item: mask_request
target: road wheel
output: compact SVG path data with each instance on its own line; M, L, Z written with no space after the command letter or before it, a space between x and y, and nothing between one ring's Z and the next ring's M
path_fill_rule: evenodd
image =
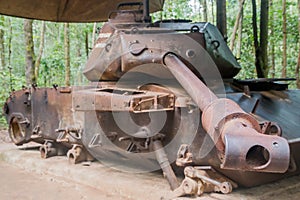
M22 128L21 124L19 123L19 119L17 117L13 117L10 122L9 129L9 135L12 141L17 145L21 145L26 141L25 132Z

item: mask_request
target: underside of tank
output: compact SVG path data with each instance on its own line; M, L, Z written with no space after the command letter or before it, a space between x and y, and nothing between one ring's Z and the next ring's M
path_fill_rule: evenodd
M300 147L299 126L300 95L298 90L289 90L285 79L272 79L235 80L234 76L239 72L240 67L216 27L208 23L192 23L186 20L168 20L151 23L147 11L147 5L132 3L120 5L119 10L112 13L109 20L101 29L95 46L83 72L91 84L84 86L42 88L35 86L12 92L3 109L9 126L9 134L15 144L20 145L33 141L42 144L40 149L42 158L60 155L67 155L71 163L97 160L110 167L131 172L138 172L162 170L169 182L174 196L191 195L200 195L204 192L214 191L228 193L237 186L249 187L266 183L299 173L300 157L297 153ZM181 176L185 177L180 184L176 178ZM123 10L124 6L131 8Z

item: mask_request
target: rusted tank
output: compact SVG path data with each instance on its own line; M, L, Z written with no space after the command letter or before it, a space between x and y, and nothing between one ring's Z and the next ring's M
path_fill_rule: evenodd
M214 191L228 193L238 186L249 187L266 183L299 173L300 156L296 153L299 148L299 139L298 128L300 101L300 94L298 90L288 90L288 84L278 82L282 79L235 80L234 76L239 72L240 67L217 28L209 23L194 23L184 20L168 20L152 23L149 14L149 1L121 3L116 10L109 15L109 19L101 29L94 48L83 72L91 85L83 86L41 88L35 85L11 93L4 107L4 111L9 127L9 134L15 144L20 145L32 141L42 144L40 149L42 158L58 155L67 155L71 163L85 161L98 160L108 166L131 172L137 172L162 170L174 191L170 198L183 195L200 195L204 192ZM184 179L180 184L178 178L184 175Z

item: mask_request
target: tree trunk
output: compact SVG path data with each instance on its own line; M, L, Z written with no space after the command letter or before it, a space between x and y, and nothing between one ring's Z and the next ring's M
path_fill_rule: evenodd
M5 52L4 41L5 43L4 38L4 20L5 20L3 16L1 14L0 17L0 61L1 59L0 66L0 70L6 69L5 68Z
M256 0L252 0L252 10L253 14L252 18L253 32L254 41L255 53L255 64L258 78L266 78L268 74L268 50L267 52L268 46L268 9L269 5L268 4L268 0L261 0L261 5L260 26L260 41L258 44L257 23L257 19L256 21L257 16L256 11Z
M97 23L94 23L93 27L92 40L92 47L93 49L96 39L96 35L97 27Z
M215 24L215 20L214 11L214 4L213 0L211 2L211 9L212 19L212 23Z
M300 74L299 73L300 69L299 71L300 67L300 44L299 46L299 50L297 62L296 71L295 73L296 77L296 84L298 89L300 89ZM299 20L298 23L300 23Z
M82 73L80 69L81 65L82 55L82 41L83 43L82 37L79 37L82 35L82 31L81 27L76 26L76 34L78 35L75 45L76 43L76 56L74 68L77 69L76 76L74 78L74 84L78 85L82 85Z
M64 26L64 41L65 57L65 84L66 86L70 86L70 48L69 31L69 23L65 23Z
M240 22L240 21L242 14L243 10L243 6L245 2L245 0L240 0L239 3L239 7L238 14L237 14L235 23L232 34L230 41L230 47L231 51L233 51L236 35L236 33L238 29Z
M26 57L26 65L25 69L26 83L28 86L32 84L36 83L36 78L34 73L35 71L35 62L34 47L33 36L33 32L32 28L33 20L29 19L24 19L24 31L25 39Z
M89 51L89 40L88 33L86 30L85 35L85 46L86 56L88 59Z
M287 43L287 38L286 21L286 0L283 0L282 3L282 8L283 24L282 28L283 40L283 44L282 61L282 69L281 73L282 78L286 78L286 74L287 60L287 46L286 41Z
M261 4L260 27L260 49L261 55L260 53L261 61L261 67L263 70L263 78L267 78L268 76L269 67L268 64L268 20L269 4L269 0L261 0Z
M258 40L257 25L257 17L256 4L256 0L252 0L252 22L253 32L254 42L254 46L255 50L258 49Z
M12 92L13 88L12 73L11 58L12 50L11 52L12 40L12 33L13 35L12 29L11 18L7 18L7 23L9 28L8 28L7 41L8 55L7 59L8 63L7 65L9 73L9 81L10 89Z
M46 24L45 26L45 21L42 21L41 28L40 39L39 52L36 60L35 67L35 75L36 79L38 79L39 73L39 69L41 61L41 59L43 54L44 46L45 34L45 30Z
M12 66L11 65L11 59L12 49L11 51L12 43L13 31L12 27L11 20L12 19L8 18L9 29L8 44L8 56L7 61L8 59L8 65L11 69Z
M207 14L207 4L206 0L202 0L203 14L203 21L206 22L208 21Z
M300 73L299 75L300 67L300 43L299 41L298 60L296 70L296 80L297 88L300 89ZM300 0L298 0L298 33L300 37Z
M255 64L257 73L257 77L259 78L263 77L263 72L261 67L260 66L258 58L259 58L258 54L259 54L258 34L257 27L257 15L256 4L256 0L252 0L252 19L253 37L254 42L255 56Z
M272 10L270 18L270 38L273 38L270 41L270 45L271 61L271 77L274 78L275 78L276 67L275 66L275 48L274 37L273 39L274 35L274 13L273 0L270 0L270 10Z
M242 36L243 20L243 8L242 11L239 24L238 31L237 49L236 50L236 58L239 59L241 58L241 52L242 40ZM242 3L240 2L244 0L239 0L240 4Z
M216 1L217 3L217 26L223 36L226 41L227 39L227 28L226 11L226 0L218 0Z

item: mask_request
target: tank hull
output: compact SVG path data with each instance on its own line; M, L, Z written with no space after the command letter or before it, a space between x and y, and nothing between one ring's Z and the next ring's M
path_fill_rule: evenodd
M178 96L159 89L155 86L149 90L126 89L116 88L113 83L96 86L61 88L37 88L25 89L14 92L6 102L4 112L8 122L10 122L10 135L15 143L20 145L31 141L43 144L47 141L51 141L62 148L70 149L75 145L79 145L94 158L111 167L132 172L155 171L160 169L153 150L151 146L147 146L148 141L144 137L132 139L132 133L138 133L140 127L145 127L155 134L159 132L163 138L163 143L169 159L179 173L183 171L183 167L179 167L175 165L178 150L183 143L189 145L190 152L193 156L192 161L189 165L196 166L211 166L216 170L241 186L250 187L270 182L294 175L299 173L300 157L297 153L300 147L300 142L297 123L288 121L285 119L299 119L299 114L295 109L300 101L300 94L298 90L253 92L249 97L244 93L228 89L227 98L234 100L244 109L261 121L275 121L283 128L282 136L288 140L291 152L291 165L286 173L272 173L252 172L240 170L228 170L220 168L220 163L215 145L203 128L199 117L202 113L198 111L190 111L196 109L190 107L189 98L183 93L180 97L182 103L174 101ZM142 105L138 108L124 103L133 102L137 99L150 98L163 95L166 99L158 99L164 107L153 109L154 101L147 105ZM81 131L71 133L65 135L69 137L62 137L62 132L69 129ZM133 123L139 126L133 126L126 130L122 129L123 125ZM165 116L165 122L162 127L160 123L161 115ZM24 132L22 136L17 132L16 125ZM155 127L161 127L158 132ZM256 104L255 112L252 111ZM119 124L120 120L125 124Z

